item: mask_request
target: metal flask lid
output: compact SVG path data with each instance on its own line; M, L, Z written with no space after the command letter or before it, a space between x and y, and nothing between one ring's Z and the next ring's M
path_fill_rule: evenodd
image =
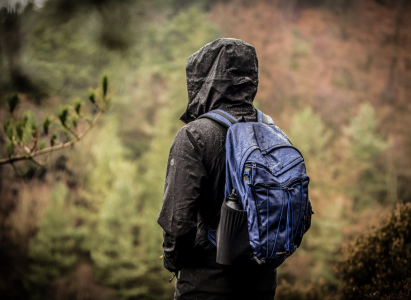
M239 198L237 194L235 189L233 189L231 194L228 199L226 203L230 208L238 210L242 210L242 208L239 202Z

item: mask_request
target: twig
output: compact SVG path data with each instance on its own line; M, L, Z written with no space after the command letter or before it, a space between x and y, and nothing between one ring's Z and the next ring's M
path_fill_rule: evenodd
M35 159L31 157L30 159L29 157L30 161L31 161L38 166L42 167L46 166L46 163L40 162Z
M74 135L74 137L78 138L78 134L73 130L69 127L65 125L64 126L68 131L69 132L73 135Z
M25 183L27 184L27 180L26 177L22 174L21 173L18 169L14 164L12 161L11 164L14 170L18 176L22 178Z
M90 124L93 122L91 121L87 118L81 115L80 114L80 119L84 120L85 121L89 124Z
M31 147L30 152L31 152L36 148L38 139L38 134L36 130L35 133L35 134L33 146Z
M15 156L12 156L8 158L4 159L0 159L0 165L4 164L11 163L22 160L31 159L37 156L47 153L62 149L67 148L73 145L82 139L98 121L103 113L103 109L102 111L101 109L91 124L79 135L75 138L65 143L59 145L53 146L40 150L33 152Z

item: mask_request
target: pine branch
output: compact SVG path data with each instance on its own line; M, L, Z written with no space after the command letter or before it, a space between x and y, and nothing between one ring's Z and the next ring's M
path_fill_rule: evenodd
M34 151L30 151L25 154L18 155L3 159L0 159L0 165L11 163L13 163L17 161L25 160L30 159L28 160L33 160L34 157L44 154L53 152L54 151L64 149L70 147L83 138L91 129L97 123L101 116L104 112L105 111L101 109L95 118L87 128L80 134L73 139L65 143L63 143L59 145L48 147L41 150Z

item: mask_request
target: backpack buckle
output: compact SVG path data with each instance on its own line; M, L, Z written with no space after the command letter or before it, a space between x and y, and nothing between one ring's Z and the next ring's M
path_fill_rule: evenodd
M258 264L261 265L265 264L267 262L265 260L261 260L256 257L258 256L253 255L253 257Z

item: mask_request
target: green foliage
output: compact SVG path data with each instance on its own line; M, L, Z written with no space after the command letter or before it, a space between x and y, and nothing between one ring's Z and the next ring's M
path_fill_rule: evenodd
M74 109L77 115L81 114L80 113L81 108L83 103L82 102L79 98L76 98L74 101Z
M349 127L345 129L345 133L350 137L352 145L351 152L362 161L366 162L370 162L389 146L389 143L377 132L377 120L375 111L370 103L366 102L360 105L358 114L350 121Z
M18 143L19 142L22 140L23 136L23 134L27 120L24 118L24 114L23 117L17 122L15 127L16 131L15 139Z
M92 149L96 164L88 179L93 196L99 195L100 207L96 230L96 242L91 251L97 275L102 282L116 289L122 299L167 299L171 297L173 286L168 283L169 273L163 269L161 260L158 258L162 252L161 246L162 232L156 221L161 205L165 171L169 148L176 131L182 126L179 117L186 104L182 99L186 98L186 87L180 83L185 81L184 65L187 57L214 38L215 28L206 21L205 16L197 8L176 15L172 20L164 20L165 24L151 25L148 29L149 33L141 43L145 46L137 72L133 71L133 79L127 83L132 91L136 83L140 87L135 95L126 94L118 101L122 101L121 114L116 117L122 121L116 129L106 128ZM134 136L143 128L150 139L148 146L140 158L135 163L125 158L129 155L124 149L124 143L116 137L118 130L129 130L126 137L137 143L142 142ZM140 115L141 111L148 112L137 118L132 116L127 123L127 116L134 114Z
M49 131L50 123L51 125L51 120L50 116L46 116L46 117L43 121L43 130L46 135L48 135Z
M97 103L95 101L95 92L93 90L89 90L88 95L88 97L91 103L93 104Z
M40 141L39 144L39 150L41 150L45 148L46 146L46 142L44 141Z
M100 149L100 152L110 149L109 153L103 154L105 158L110 159L109 169L105 170L110 177L111 181L110 187L106 193L102 195L102 206L99 215L95 243L91 249L91 253L96 269L98 278L103 282L117 289L122 300L140 296L147 293L147 288L142 284L137 285L132 282L143 281L143 277L148 268L144 258L145 254L141 251L142 247L139 240L139 231L142 230L139 220L136 200L137 198L136 191L134 187L136 180L134 174L136 170L134 165L124 160L122 156L117 155L121 149L113 149L112 145L114 136L106 131L107 137L103 143L107 143L107 146ZM119 143L115 143L116 146L119 147Z
M398 204L396 210L388 215L378 228L374 230L369 234L361 236L356 242L355 245L347 247L344 254L344 259L338 264L338 270L343 282L341 289L345 296L350 299L407 299L410 294L411 264L411 204Z
M314 113L312 109L309 107L301 111L298 111L292 116L289 130L286 131L290 140L301 152L304 158L306 164L307 172L310 177L310 199L312 203L315 214L313 215L311 228L307 233L300 248L296 254L300 259L305 261L307 270L305 274L301 274L299 280L303 278L308 282L315 278L324 278L330 284L335 286L338 282L330 265L338 260L338 251L343 239L342 230L347 222L344 219L344 208L341 201L337 201L337 196L333 187L332 174L337 167L330 164L332 156L332 131L326 127L320 116ZM280 274L285 269L292 273L299 274L299 269L302 266L296 266L292 257L280 270Z
M107 94L108 86L108 80L107 75L103 75L102 80L101 86L102 88L103 96L104 98Z
M9 157L14 153L15 146L12 142L8 142L6 146L6 150Z
M78 123L79 118L77 114L73 114L71 117L71 121L74 128L76 128Z
M102 97L101 98L102 103L102 107L104 111L110 108L111 104L111 97L110 97L107 95L108 91L108 79L107 75L103 75L102 79L101 90Z
M3 127L5 133L9 140L11 140L13 139L14 131L14 127L11 119L9 119L4 122Z
M37 131L37 126L35 117L33 112L31 111L27 111L23 113L23 118L24 122L23 133L22 139L24 144L28 146L30 139L34 137Z
M4 158L0 159L0 164L12 163L16 161L29 160L29 159L37 165L43 165L49 162L48 158L42 162L34 158L56 149L45 148L45 141L39 142L40 138L36 118L33 111L26 111L21 114L20 118L16 122L16 114L10 113L11 118L4 121L3 128L6 135L11 142L5 146L9 158ZM63 136L71 142L62 144L62 149L72 145L82 139L91 127L93 127L103 113L107 111L111 102L111 96L107 96L108 84L108 79L105 74L102 80L103 84L101 88L101 93L97 93L97 100L103 103L102 108L99 113L92 122L87 119L88 127L80 134L78 128L80 117L79 115L82 104L81 100L76 99L72 106L66 105L59 108L58 115L62 127L58 128L53 128L54 132L50 136L50 145L54 146L56 141L59 136ZM42 123L44 133L48 136L50 129L52 122L52 117L46 116ZM13 165L15 171L19 174L26 174L26 172L19 172L17 168ZM82 114L81 117L87 116L87 114ZM94 92L93 93L93 99L95 99ZM45 150L40 152L37 150Z
M57 132L56 134L55 132L51 134L50 138L50 142L51 146L54 146L55 142L56 139L57 141L58 135L57 137Z
M79 1L71 3L68 10L64 0L50 0L45 2L41 9L34 9L33 5L28 6L20 13L14 10L6 10L0 17L13 21L14 27L7 29L7 33L0 35L6 39L1 44L0 61L5 60L0 78L0 97L4 93L13 93L18 92L30 100L32 98L38 102L46 98L57 96L65 103L73 96L93 85L94 78L101 73L116 55L106 48L114 43L104 42L106 36L113 36L113 30L120 34L114 35L117 41L124 39L124 32L132 34L127 28L128 24L126 15L130 15L137 10L130 9L130 1L104 1L104 9L101 9L101 3L93 1ZM134 7L142 7L145 3L135 3ZM138 19L143 19L140 13ZM69 84L71 88L64 88ZM7 60L13 62L8 64Z
M44 213L38 232L34 239L30 242L28 254L31 261L26 279L26 283L31 292L31 299L44 299L44 288L52 279L69 271L81 258L84 254L82 245L86 239L87 233L86 228L81 226L76 226L76 208L72 203L66 186L61 183L57 183L53 189L48 208Z
M120 299L153 299L153 295L163 295L165 287L156 281L160 277L159 268L148 262L147 239L143 239L142 234L146 229L147 223L154 221L148 219L142 206L140 191L142 179L138 174L136 163L127 159L125 150L118 136L118 127L116 121L110 121L95 138L95 142L91 149L93 161L88 163L93 165L89 178L88 189L98 210L94 232L89 242L90 253L96 275L100 282L115 289Z
M11 113L13 113L15 109L18 105L20 101L19 95L15 93L15 94L10 95L8 99L8 105L10 114Z
M348 195L354 198L356 202L356 208L363 208L368 206L377 201L381 203L386 197L387 192L386 175L386 166L380 167L376 164L376 160L381 154L385 150L390 146L390 143L382 137L377 128L377 120L375 111L369 103L362 103L359 108L358 114L352 118L348 127L344 128L344 133L348 138L349 150L351 154L351 160L356 164L352 164L352 168L356 168L358 173L356 180L349 189Z
M186 86L181 83L186 81L184 66L188 57L204 45L218 37L218 32L212 24L208 23L206 17L198 8L194 7L178 14L172 19L163 24L150 27L146 42L148 51L142 57L143 62L140 68L139 79L148 84L141 86L141 103L144 103L153 88L161 92L155 99L153 106L154 121L149 128L149 133L152 137L148 148L139 161L139 173L145 175L141 177L141 191L146 217L148 221L142 235L142 240L146 241L147 247L147 255L150 263L158 268L162 268L161 262L158 258L161 254L162 233L156 221L161 207L166 167L170 146L176 133L182 125L179 119L187 104L183 99L187 98ZM163 276L168 276L168 272L164 271ZM161 83L167 81L167 86Z
M292 125L288 133L290 140L302 153L308 166L308 172L313 163L324 163L328 159L327 154L326 147L330 140L333 134L331 130L327 128L319 116L313 112L312 108L309 107L300 112L294 113L292 120Z
M30 12L25 10L21 10L21 5L17 4L13 7L1 7L0 12L0 63L2 71L0 75L0 105L5 99L8 104L11 113L18 104L18 94L23 95L25 99L39 103L43 100L48 97L47 86L36 72L31 61L22 59L21 54L24 53L23 48L25 43L21 41L25 38L25 20L29 19ZM30 32L33 29L29 28ZM9 97L10 93L13 96Z
M67 120L69 115L69 111L70 107L68 106L63 106L65 107L61 107L58 112L58 117L60 120L63 127L67 127Z

